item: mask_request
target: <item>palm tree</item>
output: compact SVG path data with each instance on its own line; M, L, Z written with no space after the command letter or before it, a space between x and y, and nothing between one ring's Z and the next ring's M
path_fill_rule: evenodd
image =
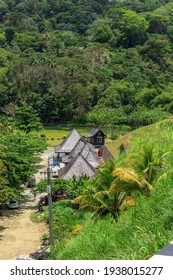
M95 181L94 179L94 184L98 192L99 191L107 190L109 189L112 182L113 182L114 178L112 174L112 173L115 168L115 161L109 161L101 168L100 169L96 176Z
M163 167L165 163L165 159L169 152L165 152L159 155L157 150L155 148L154 144L147 144L149 145L142 146L142 147L138 152L131 154L128 158L126 162L136 170L140 174L150 183L152 183L156 177L157 174L161 172L160 171Z
M148 193L152 192L154 190L153 188L147 180L136 172L134 169L128 168L118 167L120 168L116 168L112 173L114 177L114 180L111 185L109 191L111 195L113 195L117 192L124 192L128 195L126 196L132 195L135 191L139 191L145 194Z
M79 209L88 209L92 211L95 218L102 217L108 214L111 214L116 221L118 221L118 217L120 213L120 211L124 210L125 202L126 198L127 198L125 193L123 193L117 192L112 195L109 191L99 191L101 192L97 192L94 194L83 195L76 198L74 200L75 203L79 204Z
M112 173L114 177L114 179L110 187L109 191L110 197L114 197L118 194L119 203L118 212L119 213L124 210L127 206L134 206L136 202L135 201L135 197L136 193L140 193L145 194L143 195L149 194L154 191L153 187L147 181L147 180L137 173L134 169L120 167L115 169Z
M126 206L134 206L134 192L139 191L145 194L153 190L152 186L141 176L132 169L124 168L115 168L115 162L111 161L104 166L98 174L94 182L95 186L95 192L88 194L79 196L73 201L78 204L80 209L88 209L92 211L94 217L100 217L104 216L109 213L111 214L116 221L118 221L118 217L120 212L124 210Z

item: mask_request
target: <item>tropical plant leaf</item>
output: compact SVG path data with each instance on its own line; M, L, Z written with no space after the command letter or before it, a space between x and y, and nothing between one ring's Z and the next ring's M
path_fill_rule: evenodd
M143 178L133 169L129 168L116 168L113 172L115 179L111 185L110 188L110 193L112 194L116 192L125 192L130 193L137 190L144 191L149 191L153 190L152 186Z

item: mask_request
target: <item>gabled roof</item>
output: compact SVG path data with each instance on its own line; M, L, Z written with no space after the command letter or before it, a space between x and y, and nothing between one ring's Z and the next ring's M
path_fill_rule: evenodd
M55 153L61 152L62 153L70 153L77 143L82 136L83 135L80 135L76 129L73 129L70 133L64 140L60 145L56 146L55 145L54 151L55 149Z
M77 178L78 179L83 175L85 175L89 177L93 177L95 172L95 170L93 166L81 155L77 154L65 167L58 170L58 177L63 178L68 180L69 179L73 177L74 174Z
M86 142L81 138L76 144L75 146L69 154L62 157L62 162L67 163L78 154L80 153L85 145Z
M105 135L99 128L93 128L88 134L83 137L88 138L90 138L94 136L100 131Z
M63 163L67 163L78 154L82 155L83 157L87 159L87 160L94 168L98 168L98 167L100 164L100 160L96 154L94 148L95 147L91 144L90 144L83 139L81 138L73 149L69 154L62 157L62 161Z
M89 163L95 168L98 168L100 165L100 160L98 156L91 150L90 151L87 156L86 158Z

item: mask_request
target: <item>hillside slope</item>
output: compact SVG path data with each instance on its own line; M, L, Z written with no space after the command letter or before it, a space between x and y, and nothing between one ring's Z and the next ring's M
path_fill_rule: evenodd
M172 56L173 42L173 22L172 15L173 5L172 1L126 0L122 1L116 0L111 1L107 0L101 1L72 0L52 1L48 0L20 1L9 1L5 0L0 2L0 103L1 113L14 118L17 106L30 105L36 110L42 122L47 123L70 121L82 121L102 125L106 123L112 126L119 124L124 124L135 127L141 125L146 125L165 118L172 113L173 96L172 92L173 72Z

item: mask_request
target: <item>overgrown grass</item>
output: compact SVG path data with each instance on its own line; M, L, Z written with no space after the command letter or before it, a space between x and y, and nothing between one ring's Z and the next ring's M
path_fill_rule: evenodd
M121 144L123 144L127 149L139 147L142 143L156 139L156 142L161 141L160 137L161 135L163 140L164 139L166 134L166 138L171 136L172 132L171 132L173 124L173 120L172 119L168 119L168 120L161 121L155 124L152 124L138 129L128 133L123 131L119 131L118 138L119 139L113 140L107 139L106 141L106 145L114 157L117 158L119 155L119 149ZM162 129L163 127L163 131L162 133Z
M60 247L59 244L55 245L50 256L50 259L72 259L76 260L85 259L124 259L128 260L139 259L148 259L170 242L173 238L173 190L172 185L173 175L171 174L166 180L162 181L155 191L153 196L145 198L141 196L138 200L138 205L125 211L120 217L118 224L109 216L105 219L100 219L96 221L88 217L87 221L84 224L82 231L80 231L78 235L74 236L68 241L62 242Z
M47 219L48 213L47 208L46 211L42 212L37 212L32 215L31 216L32 223L33 222L37 223L45 221Z

